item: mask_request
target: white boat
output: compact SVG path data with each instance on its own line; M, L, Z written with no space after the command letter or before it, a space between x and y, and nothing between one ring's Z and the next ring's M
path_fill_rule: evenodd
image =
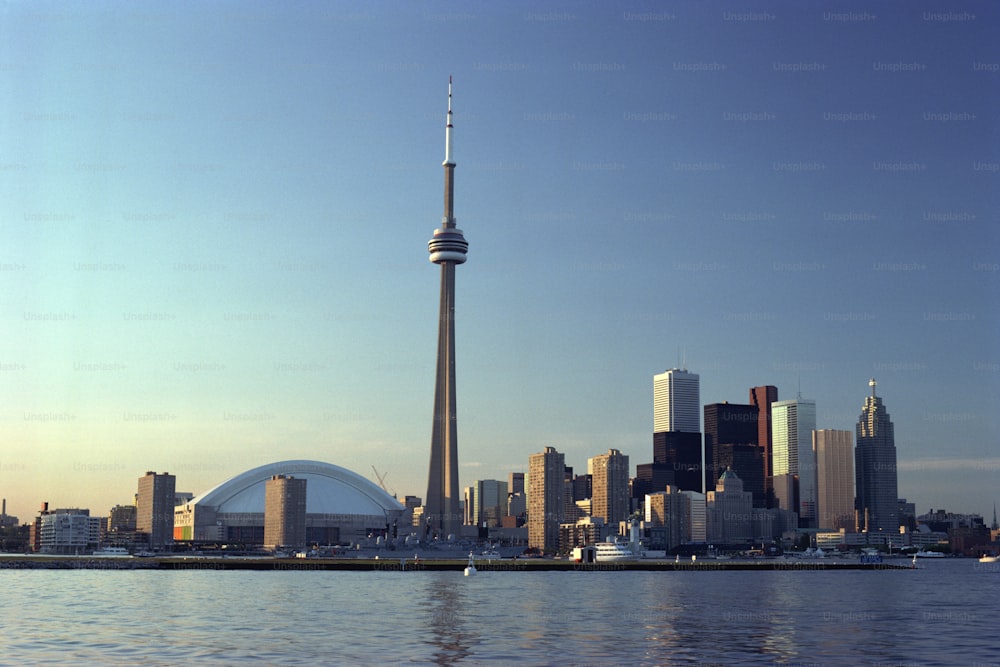
M1000 556L989 554L985 554L979 558L979 563L995 563L1000 562Z
M106 558L111 557L116 557L120 558L125 557L131 557L131 555L125 547L117 547L107 546L94 551L92 555L95 557L102 557Z
M595 544L595 562L611 562L636 559L636 557L628 544L624 543L608 541Z
M944 558L945 554L941 552L935 551L929 551L919 550L914 555L915 558Z
M502 555L497 551L495 547L491 545L488 549L485 550L480 554L480 558L488 560L501 559Z

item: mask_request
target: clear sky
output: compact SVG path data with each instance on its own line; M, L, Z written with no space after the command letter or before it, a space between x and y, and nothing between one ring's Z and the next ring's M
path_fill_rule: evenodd
M819 428L854 429L873 375L895 426L900 492L918 507L990 514L1000 494L998 296L1000 281L999 9L990 2L365 3L302 2L58 3L7 1L0 8L0 493L23 522L43 503L104 513L116 503L129 503L145 470L175 473L178 489L199 493L250 467L282 459L319 458L374 479L373 464L397 494L426 495L440 270L427 259L427 243L441 219L447 80L454 74L456 217L470 244L468 262L457 269L457 367L461 485L527 468L528 455L554 445L580 473L590 457L618 447L634 464L652 461L652 375L683 363L701 376L702 402L746 402L751 385L774 384L781 398L814 398Z

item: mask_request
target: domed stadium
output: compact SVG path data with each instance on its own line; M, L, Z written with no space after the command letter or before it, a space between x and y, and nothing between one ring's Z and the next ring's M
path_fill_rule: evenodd
M403 507L396 499L371 481L347 469L324 462L307 460L291 460L267 464L241 473L203 493L185 504L175 507L174 526L174 540L202 543L229 543L262 544L264 536L265 485L275 474L306 480L306 529L308 542L319 544L334 544L360 540L373 531L383 531L398 521L403 513Z

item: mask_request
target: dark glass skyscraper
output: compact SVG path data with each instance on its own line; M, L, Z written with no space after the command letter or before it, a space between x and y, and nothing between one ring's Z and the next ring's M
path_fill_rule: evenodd
M777 387L769 385L752 387L749 391L750 403L758 409L758 445L763 448L764 482L766 508L772 508L777 507L773 489L773 472L772 449L773 430L771 420L771 404L778 400L778 392Z
M757 446L759 413L756 406L726 403L714 403L704 406L704 451L706 471L706 488L710 490L714 489L719 478L735 462L732 460L733 448L728 446L725 456L728 462L724 466L721 459L723 454L719 448L723 445L750 445ZM750 474L755 481L763 479L763 470L739 470L733 467L733 471L744 483L744 490L751 491L746 485L746 474ZM760 502L763 491L762 487L755 495L754 502Z
M856 430L855 466L857 530L872 532L899 532L896 451L894 440L893 425L880 397L875 394L876 382L873 377L869 382L872 392L871 396L866 398Z

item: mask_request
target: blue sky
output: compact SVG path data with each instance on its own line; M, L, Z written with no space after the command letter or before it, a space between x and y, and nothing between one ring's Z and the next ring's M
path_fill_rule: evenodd
M284 458L323 459L371 477L374 464L398 494L425 495L431 424L439 271L427 261L426 242L440 222L447 78L454 74L456 217L470 244L469 261L457 270L457 351L461 484L526 469L528 456L551 444L580 472L590 457L618 447L636 464L651 461L652 376L682 361L701 376L702 402L746 402L749 386L774 383L781 398L815 398L819 427L853 430L873 375L895 425L900 494L928 509L991 513L1000 474L997 299L1000 274L997 9L989 3L295 3L7 3L0 24L0 317L6 334L0 337L0 490L13 514L29 519L42 501L100 511L130 501L145 470L176 473L178 488L198 493L248 468Z

